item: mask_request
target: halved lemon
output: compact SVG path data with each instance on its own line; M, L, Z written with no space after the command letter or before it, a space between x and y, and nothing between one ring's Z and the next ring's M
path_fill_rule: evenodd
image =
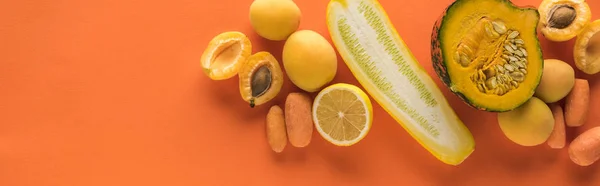
M364 138L370 130L372 122L372 105L370 100L366 93L356 86L350 84L338 83L329 86L320 91L314 101L312 111L313 121L318 132L323 138L335 145L340 146L350 146L356 144Z
M201 56L201 63L204 73L210 78L214 80L221 80L228 79L238 74L240 68L245 63L247 58L251 55L252 49L251 43L248 37L243 33L236 31L227 31L229 32L224 32L216 36L211 40Z

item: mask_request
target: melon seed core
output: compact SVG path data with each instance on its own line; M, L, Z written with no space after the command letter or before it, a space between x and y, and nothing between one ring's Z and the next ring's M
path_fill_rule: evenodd
M215 52L217 53L214 58L213 62L212 60L211 68L218 69L222 69L227 66L232 64L233 61L241 54L242 46L240 42L238 41L229 41L231 42L223 43Z
M577 14L576 10L572 7L567 5L556 5L549 11L548 25L553 28L563 29L567 27L572 24L572 23L575 19L577 15Z
M600 34L598 33L594 33L592 37L590 37L586 50L586 61L591 64L594 64L596 60L597 61L600 60Z
M454 59L460 66L470 69L474 69L470 75L470 79L480 92L493 95L503 95L517 88L525 79L527 72L527 52L524 46L524 41L520 36L519 31L509 29L502 20L493 20L487 17L482 17L461 40L457 47L454 55Z
M251 85L252 97L258 97L262 95L267 92L271 85L272 77L271 71L266 65L262 65L252 74L251 81Z

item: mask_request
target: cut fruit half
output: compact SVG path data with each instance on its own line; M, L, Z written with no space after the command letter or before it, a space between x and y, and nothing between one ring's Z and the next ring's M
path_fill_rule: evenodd
M214 37L209 43L207 47L204 51L201 58L201 63L204 73L210 78L214 80L221 80L228 79L236 75L241 67L246 61L247 58L251 55L252 49L251 43L245 34L235 31L228 31L220 34Z
M576 67L583 72L587 74L592 75L600 72L600 18L588 24L583 30L577 37L574 47L574 59Z
M312 111L313 121L317 130L322 137L333 144L339 146L350 146L356 144L364 138L370 130L372 121L372 105L367 94L357 87L353 85L342 83L338 83L324 88L316 97L314 101Z
M591 20L591 9L585 0L543 0L538 7L538 11L540 15L541 32L543 36L552 41L560 42L569 40L577 36L582 30Z
M464 161L474 150L474 141L470 132L454 112L435 83L415 58L397 32L377 0L333 0L328 4L327 13L327 25L333 42L351 72L370 95L418 142L438 159L447 164L456 165Z
M509 1L503 0L456 0L443 10L433 25L430 48L432 66L440 80L454 95L458 97L466 104L475 109L491 112L506 112L514 109L523 104L533 96L536 88L540 84L544 63L542 52L536 31L539 20L539 14L536 9L526 6L519 7Z

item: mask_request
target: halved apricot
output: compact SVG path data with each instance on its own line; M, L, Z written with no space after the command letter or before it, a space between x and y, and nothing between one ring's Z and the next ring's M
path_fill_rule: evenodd
M271 53L265 51L261 51L250 56L247 61L242 67L239 72L239 87L240 93L243 99L250 104L250 107L254 107L260 105L269 101L277 96L281 89L283 84L283 73L279 63Z
M585 0L543 0L538 9L540 14L541 32L549 40L558 42L570 40L579 34L586 25L590 22L591 16L591 10Z
M577 37L574 47L574 60L577 68L583 72L587 74L597 74L600 70L600 20L596 20L586 26L584 29Z
M228 79L236 75L243 64L251 54L252 48L249 38L243 33L235 31L227 31L229 32L224 32L214 37L209 43L207 47L204 51L201 58L201 63L204 73L210 78L214 80L221 80Z

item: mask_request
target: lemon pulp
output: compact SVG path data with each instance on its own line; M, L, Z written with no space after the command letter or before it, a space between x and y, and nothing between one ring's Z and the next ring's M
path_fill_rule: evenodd
M325 139L335 145L340 146L350 146L362 140L370 130L372 121L372 106L367 94L357 87L353 85L342 83L338 83L324 88L316 97L313 104L313 121L319 134Z

